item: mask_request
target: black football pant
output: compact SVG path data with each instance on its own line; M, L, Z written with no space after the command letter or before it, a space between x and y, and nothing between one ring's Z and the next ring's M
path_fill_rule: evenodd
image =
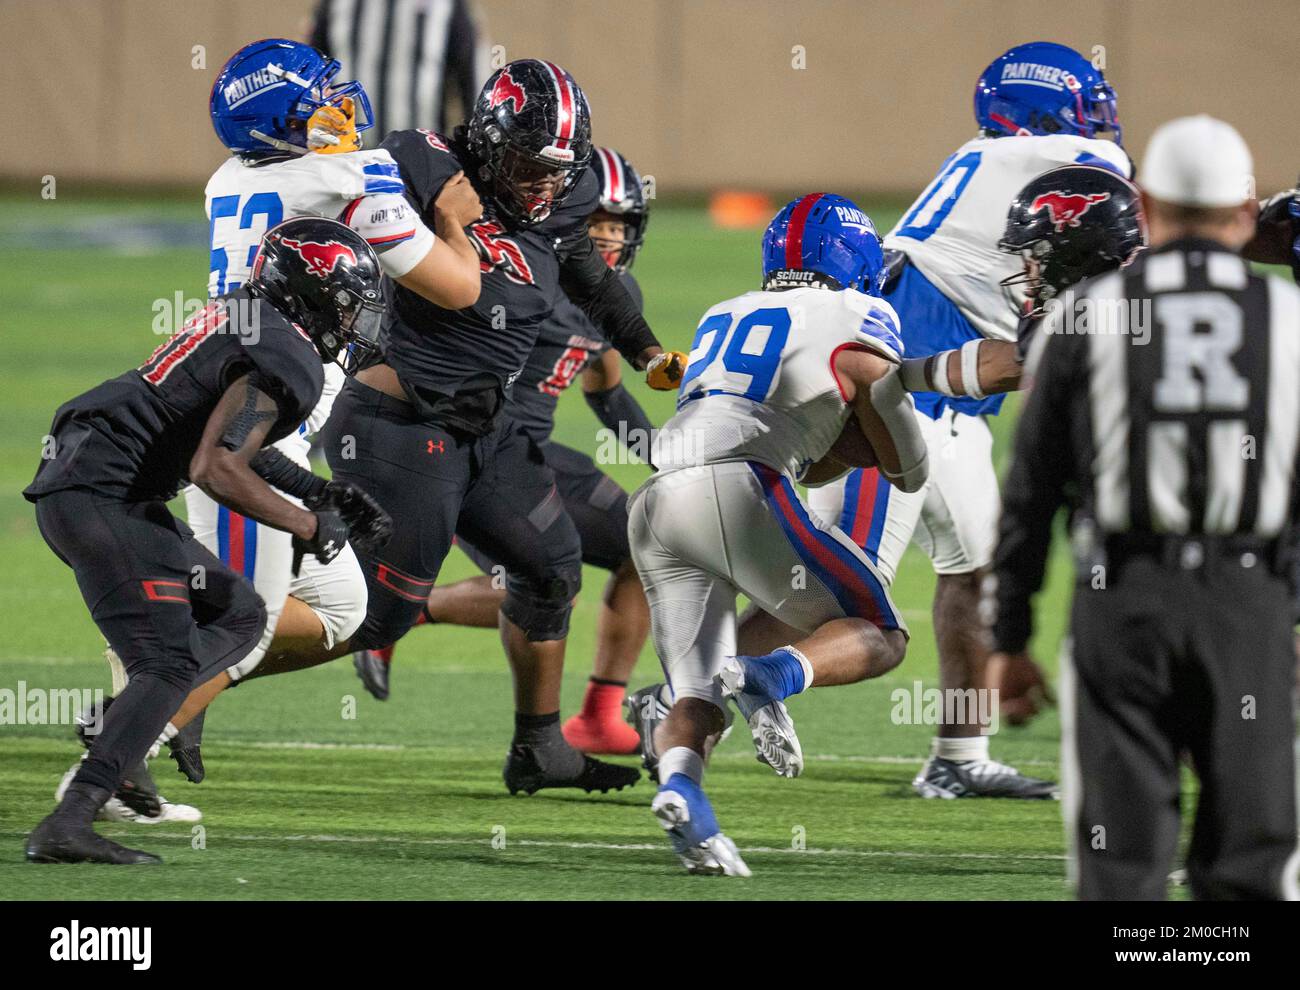
M577 533L538 446L512 421L502 418L493 432L480 438L418 418L414 406L349 379L340 394L324 431L324 447L334 477L364 487L392 517L395 531L388 545L376 553L357 551L368 585L367 617L351 641L355 648L377 648L396 642L417 620L456 534L507 568L506 597L501 612L534 642L566 638L573 599L581 583L581 550Z
M1258 555L1214 555L1192 569L1144 555L1108 565L1104 590L1083 584L1076 588L1072 617L1073 677L1067 669L1062 678L1066 826L1077 868L1078 895L1083 899L1164 899L1180 836L1180 767L1189 764L1201 782L1187 867L1192 895L1199 899L1278 899L1296 882L1283 873L1297 846L1293 694L1296 664L1287 582L1271 573Z
M39 531L53 551L74 570L78 586L96 624L123 663L130 680L108 710L90 753L74 780L115 791L125 770L142 760L194 684L205 681L243 658L259 641L267 618L264 604L249 582L229 569L196 540L192 532L159 501L123 502L81 490L65 490L42 496L35 505Z
M566 511L578 532L583 563L614 572L631 558L628 534L627 492L600 469L590 457L564 445L548 441L539 445L546 463L552 471ZM465 539L460 539L459 546L484 573L491 574L498 563Z

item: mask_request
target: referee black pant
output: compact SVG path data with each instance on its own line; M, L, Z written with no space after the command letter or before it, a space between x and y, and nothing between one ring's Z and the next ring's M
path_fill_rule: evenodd
M1192 895L1198 899L1277 899L1295 895L1297 831L1293 692L1296 666L1288 585L1253 553L1223 553L1201 558L1189 551L1172 560L1146 554L1108 563L1105 588L1093 588L1091 574L1077 586L1072 615L1073 671L1063 670L1065 818L1080 899L1163 900L1179 844L1182 767L1189 766L1199 779L1200 792L1186 864Z

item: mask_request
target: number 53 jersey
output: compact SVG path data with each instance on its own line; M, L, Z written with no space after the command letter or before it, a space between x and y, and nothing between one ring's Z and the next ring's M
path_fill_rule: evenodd
M652 459L660 471L728 461L749 461L764 464L796 481L812 463L824 456L841 432L850 412L832 365L836 352L846 348L866 348L896 363L904 356L898 317L886 301L854 291L810 287L773 291L753 291L712 307L698 326L680 389L676 415L657 433Z

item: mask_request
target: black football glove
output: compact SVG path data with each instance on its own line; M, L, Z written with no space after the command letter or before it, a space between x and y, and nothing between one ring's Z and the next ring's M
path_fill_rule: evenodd
M316 533L312 539L304 540L295 535L292 540L293 554L293 575L298 577L303 557L308 553L312 553L321 564L328 564L340 554L348 542L349 528L337 511L328 507L312 511L317 520Z
M387 544L392 535L393 527L391 518L373 498L361 488L349 482L329 481L320 496L305 503L309 509L328 509L338 513L349 529L349 539L353 545L367 551L377 551Z

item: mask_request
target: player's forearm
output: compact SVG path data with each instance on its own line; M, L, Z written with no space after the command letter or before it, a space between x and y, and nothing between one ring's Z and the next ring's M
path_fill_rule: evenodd
M439 213L435 228L436 237L429 251L412 269L396 280L399 284L444 308L454 310L467 308L477 302L481 289L481 271L478 257L463 230Z
M908 359L903 362L902 374L904 385L909 392L929 391L952 397L963 396L979 398L1015 390L1020 386L1023 368L1014 343L990 340L970 341L961 348L947 350L928 357Z
M581 308L591 321L622 355L639 370L643 370L652 358L663 351L660 344L625 285L595 250L590 238L583 232L581 244L563 258L560 274L561 287L571 301Z
M654 427L638 401L621 383L609 389L601 391L584 391L584 398L603 426L618 434L631 438L644 436L649 437Z
M268 485L238 453L218 447L196 459L191 472L191 481L217 502L254 521L295 535L309 541L315 534L317 522L314 514L288 501Z

